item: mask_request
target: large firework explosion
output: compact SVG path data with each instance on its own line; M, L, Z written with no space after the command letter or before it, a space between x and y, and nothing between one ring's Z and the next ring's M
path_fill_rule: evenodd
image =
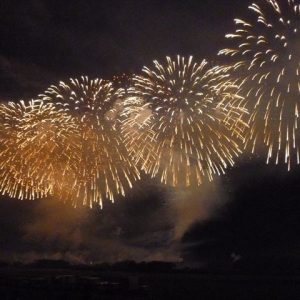
M232 46L220 51L219 54L226 55L232 64L233 70L232 74L240 88L240 92L248 101L247 107L250 113L249 125L251 130L245 135L246 147L250 147L253 152L266 145L268 149L267 161L286 162L289 170L292 164L299 163L299 131L300 127L299 118L300 92L300 50L299 46L300 38L300 8L299 1L291 0L263 0L259 5L255 3L248 7L253 12L254 21L235 20L236 32L225 36L231 39Z
M69 113L76 121L80 134L79 149L80 147L80 158L76 170L75 180L66 181L62 182L61 197L72 200L74 205L83 204L92 207L94 202L102 205L103 199L109 199L113 201L117 194L125 195L126 189L132 187L132 182L139 178L139 172L135 165L133 165L129 159L125 148L121 142L121 138L118 129L118 115L122 109L122 90L113 88L112 83L100 79L90 80L86 77L82 77L79 79L71 79L68 83L60 82L58 86L52 86L41 96L44 101L49 101L54 104L57 108Z
M242 137L242 133L245 126L241 118L245 112L242 98L230 92L234 87L222 83L224 76L221 69L217 67L210 69L205 61L199 64L194 62L191 56L187 59L179 56L174 61L167 57L166 63L162 64L154 60L154 69L144 68L144 76L134 76L135 85L131 91L132 95L125 100L122 116L127 116L123 122L124 142L134 161L147 173L159 176L162 182L175 186L181 185L188 186L192 184L201 184L203 176L207 176L211 181L214 174L223 173L225 168L234 163L234 159L240 151L238 144Z
M0 186L2 193L7 193L12 197L17 197L21 199L33 199L46 196L52 194L56 186L64 175L68 177L72 174L73 164L76 160L76 153L78 153L76 139L78 132L73 121L70 116L58 111L50 104L45 104L41 101L33 100L26 104L22 101L18 103L9 102L8 104L0 104L1 147L0 152L1 161L0 166L1 173Z

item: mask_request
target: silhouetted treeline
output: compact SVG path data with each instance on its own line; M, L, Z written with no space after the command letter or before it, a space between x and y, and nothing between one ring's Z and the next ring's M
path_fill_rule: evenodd
M31 264L32 267L41 268L62 269L65 269L70 268L71 264L67 261L63 260L57 260L43 259L41 260L37 260Z
M222 275L231 275L272 274L300 274L300 259L293 257L259 257L248 257L242 258L237 261L222 266L211 264L201 268L187 267L181 267L172 262L155 261L145 262L137 262L130 260L126 260L113 263L104 262L100 263L73 264L65 260L59 260L43 259L28 263L23 263L19 261L10 262L0 261L0 268L24 268L47 269L63 269L82 270L105 271L144 272L173 272L180 273L180 272Z
M109 266L112 270L129 271L137 271L141 272L146 271L154 272L155 271L168 271L175 270L176 268L176 264L171 262L154 261L148 262L140 262L138 263L134 261L128 260L123 261L117 262ZM108 267L107 266L107 265L98 264L98 268Z
M87 269L103 271L121 271L144 272L154 272L158 271L162 272L167 271L171 271L176 269L176 264L171 262L156 261L146 262L137 262L129 260L121 261L114 263L106 263L108 262L89 264L72 264L66 260L62 260L40 259L42 260L37 260L31 263L14 262L10 262L0 261L0 267L4 268L7 267L35 268L48 269Z

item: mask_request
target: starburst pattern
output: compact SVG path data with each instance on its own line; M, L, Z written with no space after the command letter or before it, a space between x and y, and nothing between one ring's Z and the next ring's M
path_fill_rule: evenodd
M134 161L145 171L153 176L159 176L162 182L175 186L182 185L201 184L203 176L207 176L211 181L214 174L221 174L228 165L233 165L234 159L240 152L239 145L245 125L241 117L247 112L243 105L244 100L232 92L234 88L228 81L222 83L227 75L223 73L222 68L216 67L210 69L206 61L199 64L194 62L192 57L186 58L178 56L175 61L168 57L166 63L162 64L154 60L154 68L143 67L144 75L134 77L135 84L130 95L124 103L124 110L122 115L126 117L123 123L124 142Z
M118 116L122 108L122 89L114 89L112 83L99 79L91 80L85 76L79 79L70 79L69 83L60 82L58 86L51 86L41 97L45 102L49 101L54 104L57 108L69 113L75 119L80 132L80 139L79 143L80 153L80 158L76 170L75 179L68 182L63 182L64 192L62 188L63 198L71 198L75 206L80 203L92 207L94 202L102 205L103 199L109 199L113 201L117 194L125 195L126 188L132 188L132 183L139 178L139 172L135 165L129 160L126 150L121 141L122 140L119 131Z
M267 163L272 160L276 163L285 162L290 170L292 164L299 164L299 131L300 127L299 120L300 90L300 53L299 48L300 34L300 6L298 1L292 0L265 0L258 4L254 3L249 7L255 20L246 21L239 19L235 19L236 29L235 33L226 35L231 46L220 51L219 55L226 55L232 66L232 74L240 88L240 93L248 100L247 107L250 113L249 125L251 130L245 135L246 141L246 147L250 147L253 152L260 149L262 145L267 145Z
M22 101L18 103L9 102L9 103L0 105L1 148L0 152L1 188L2 193L6 193L12 197L17 197L21 199L33 199L47 196L52 194L61 178L65 176L69 177L72 173L78 152L76 139L78 135L75 123L69 115L57 111L52 105L41 102L43 101L33 100L26 104Z

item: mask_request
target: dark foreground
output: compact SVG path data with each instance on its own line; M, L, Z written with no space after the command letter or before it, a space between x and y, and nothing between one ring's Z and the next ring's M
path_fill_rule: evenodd
M228 275L205 274L189 272L142 273L132 272L115 272L72 270L10 269L0 269L0 300L17 299L21 300L50 299L78 300L85 299L174 299L228 299L232 300L255 299L273 300L280 299L300 299L300 276L258 275Z

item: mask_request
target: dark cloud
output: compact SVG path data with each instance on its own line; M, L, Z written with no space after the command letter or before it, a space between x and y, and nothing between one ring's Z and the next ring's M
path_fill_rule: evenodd
M285 166L279 166L267 165L263 162L256 161L238 166L229 171L224 179L231 201L222 207L215 217L194 225L183 237L184 252L183 257L196 261L208 261L212 262L217 260L230 261L233 253L242 257L257 256L262 256L266 257L296 255L300 246L298 237L300 232L299 212L300 208L299 198L300 194L299 185L298 185L300 173L298 168L288 172Z
M28 63L20 61L16 59L9 59L5 57L0 55L0 78L2 79L0 82L0 94L1 100L6 101L6 102L12 100L16 101L22 99L28 100L37 97L39 92L41 93L47 86L49 82L53 81L55 77L47 70L42 69L38 66L33 63Z

